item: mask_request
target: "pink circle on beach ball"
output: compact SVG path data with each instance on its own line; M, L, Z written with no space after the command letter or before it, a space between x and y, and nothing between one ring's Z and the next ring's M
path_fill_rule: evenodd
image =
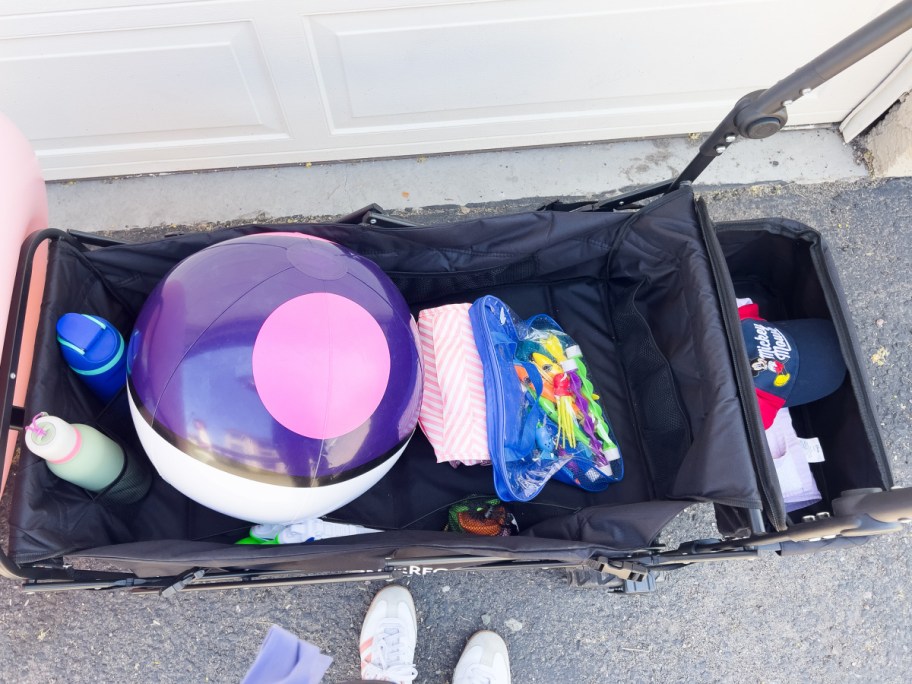
M387 388L391 363L389 346L380 325L368 311L350 299L332 293L310 293L287 301L272 312L259 330L252 353L253 375L257 393L267 410L281 425L298 434L315 439L333 438L350 432L368 420L377 408Z

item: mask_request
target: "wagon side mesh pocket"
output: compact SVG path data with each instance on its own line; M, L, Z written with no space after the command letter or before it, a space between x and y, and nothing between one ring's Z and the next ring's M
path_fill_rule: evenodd
M656 492L660 496L664 496L672 484L691 441L690 429L679 399L671 368L659 349L646 322L635 306L635 296L642 283L614 287L612 294L614 302L612 314L620 355L625 368L629 397Z

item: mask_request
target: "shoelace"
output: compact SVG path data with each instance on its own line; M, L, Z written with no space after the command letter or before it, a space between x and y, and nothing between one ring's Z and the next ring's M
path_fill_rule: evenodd
M467 669L465 678L460 680L457 684L497 684L498 680L493 669L481 663L473 663Z
M361 676L367 679L384 681L410 683L414 681L417 676L417 671L414 664L405 660L405 651L409 650L408 640L401 633L399 620L393 619L388 619L380 622L377 636L374 640L371 651L373 660L365 666Z

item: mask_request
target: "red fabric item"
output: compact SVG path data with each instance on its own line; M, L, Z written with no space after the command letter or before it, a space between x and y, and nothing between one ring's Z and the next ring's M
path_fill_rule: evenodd
M739 307L738 310L740 320L750 319L765 320L759 316L759 309L758 305L754 303L750 303Z
M762 421L764 429L768 429L773 423L779 410L784 407L786 403L785 399L755 387L755 392L760 411Z

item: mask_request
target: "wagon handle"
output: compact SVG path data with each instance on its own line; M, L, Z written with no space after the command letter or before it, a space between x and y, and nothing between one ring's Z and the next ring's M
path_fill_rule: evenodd
M742 550L748 547L768 548L776 544L815 543L840 538L855 539L899 532L904 524L912 523L912 488L895 487L887 491L876 488L857 489L843 491L840 496L832 500L832 514L822 513L807 517L783 531L766 534L755 534L739 539L700 544L696 555ZM667 564L680 555L676 551L657 554L658 565Z
M13 405L19 360L29 293L33 262L35 254L42 241L66 237L66 233L56 229L44 229L30 234L23 243L21 247L10 304L0 365L0 473L5 465L6 449L11 430L22 431L25 421L24 409ZM21 579L25 577L20 567L12 562L0 548L0 575L13 579ZM4 492L0 490L0 498Z
M787 122L787 106L791 104L900 35L912 27L912 0L905 0L862 27L808 63L766 90L750 93L737 102L732 110L702 144L698 154L673 182L669 190L676 190L682 183L694 181L716 157L720 156L738 136L753 139L762 139L777 133Z
M903 0L842 40L823 53L768 89L753 92L741 98L723 120L701 145L698 154L676 178L659 183L595 203L553 203L544 208L568 211L613 211L644 199L668 193L696 180L715 158L720 156L740 137L759 139L768 137L778 132L787 122L787 106L791 104L865 57L912 28L912 0Z
M912 522L912 488L895 487L887 491L881 491L875 488L844 491L839 498L833 500L833 511L835 515L847 515L862 513L881 523L907 523Z

